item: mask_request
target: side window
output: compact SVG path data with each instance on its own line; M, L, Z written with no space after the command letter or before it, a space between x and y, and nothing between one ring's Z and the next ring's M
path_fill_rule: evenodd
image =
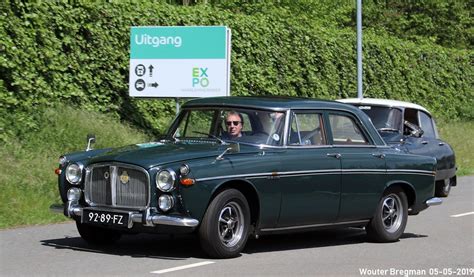
M424 112L420 111L419 113L420 117L420 126L424 132L423 137L432 138L436 138L436 134L434 129L433 122L430 116Z
M364 137L358 125L354 121L351 117L343 115L335 114L330 114L329 116L330 126L333 138L334 144L339 145L364 145L368 144L368 140Z
M292 118L289 135L289 145L293 146L304 145L323 145L327 144L325 138L324 133L321 114L317 113L312 113L307 112L303 113L293 113Z
M186 115L186 119L181 121L180 127L179 125L174 136L179 137L207 137L207 135L210 131L215 111L211 110L197 110L193 111L189 111Z

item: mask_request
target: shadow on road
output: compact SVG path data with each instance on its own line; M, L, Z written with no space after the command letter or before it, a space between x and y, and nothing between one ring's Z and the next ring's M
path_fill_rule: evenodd
M125 235L116 244L103 246L89 244L79 237L70 237L46 240L41 241L42 245L59 249L67 249L77 251L100 253L108 255L129 256L135 258L151 258L173 260L185 260L191 258L196 258L209 259L201 249L197 237L193 235L177 235L175 236L161 235L139 234L137 235ZM250 254L301 249L329 247L333 246L372 243L367 240L365 230L357 228L345 228L347 229L325 230L301 233L263 236L258 239L249 239L243 253ZM400 240L427 237L426 235L422 235L409 233L404 233Z

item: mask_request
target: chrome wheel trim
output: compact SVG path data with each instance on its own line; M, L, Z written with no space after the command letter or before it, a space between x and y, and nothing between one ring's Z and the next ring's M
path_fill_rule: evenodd
M390 194L383 199L381 215L383 226L386 231L390 233L394 233L398 231L402 223L403 219L403 208L401 200L398 195L394 194Z
M220 241L227 247L232 247L236 245L240 241L241 241L244 229L244 217L242 209L238 203L234 202L228 202L222 209L219 214L218 223L218 232Z

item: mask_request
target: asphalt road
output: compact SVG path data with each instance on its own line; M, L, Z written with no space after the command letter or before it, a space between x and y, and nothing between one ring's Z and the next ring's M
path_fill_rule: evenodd
M346 229L286 235L274 235L250 240L241 257L225 260L208 259L200 249L198 241L193 236L171 237L167 236L137 235L126 236L113 246L101 247L92 247L85 243L79 236L73 223L60 224L13 229L0 231L0 276L152 276L156 275L175 276L298 276L430 276L474 276L474 176L459 178L457 187L452 188L451 194L441 206L432 207L416 216L409 217L408 224L404 234L398 242L386 244L367 242L364 231L359 229Z

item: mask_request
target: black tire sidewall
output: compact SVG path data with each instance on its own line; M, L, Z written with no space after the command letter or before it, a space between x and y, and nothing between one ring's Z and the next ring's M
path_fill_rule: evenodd
M214 258L229 258L238 256L245 246L246 242L248 238L250 222L250 209L247 200L241 192L235 189L228 189L219 193L211 202L206 212L200 227L199 230L199 235L202 248L207 254ZM243 233L240 241L235 245L231 247L226 246L220 240L218 232L218 219L221 211L229 202L235 202L240 206L243 216Z
M408 203L406 195L402 189L398 187L393 187L395 188L390 188L385 191L382 198L379 201L375 215L366 227L367 233L370 239L379 242L392 242L396 241L400 238L404 231L407 223L408 215ZM402 206L402 216L403 216L401 224L396 232L389 232L385 230L384 225L382 221L381 215L383 207L383 203L387 196L392 194L396 194L399 198Z

